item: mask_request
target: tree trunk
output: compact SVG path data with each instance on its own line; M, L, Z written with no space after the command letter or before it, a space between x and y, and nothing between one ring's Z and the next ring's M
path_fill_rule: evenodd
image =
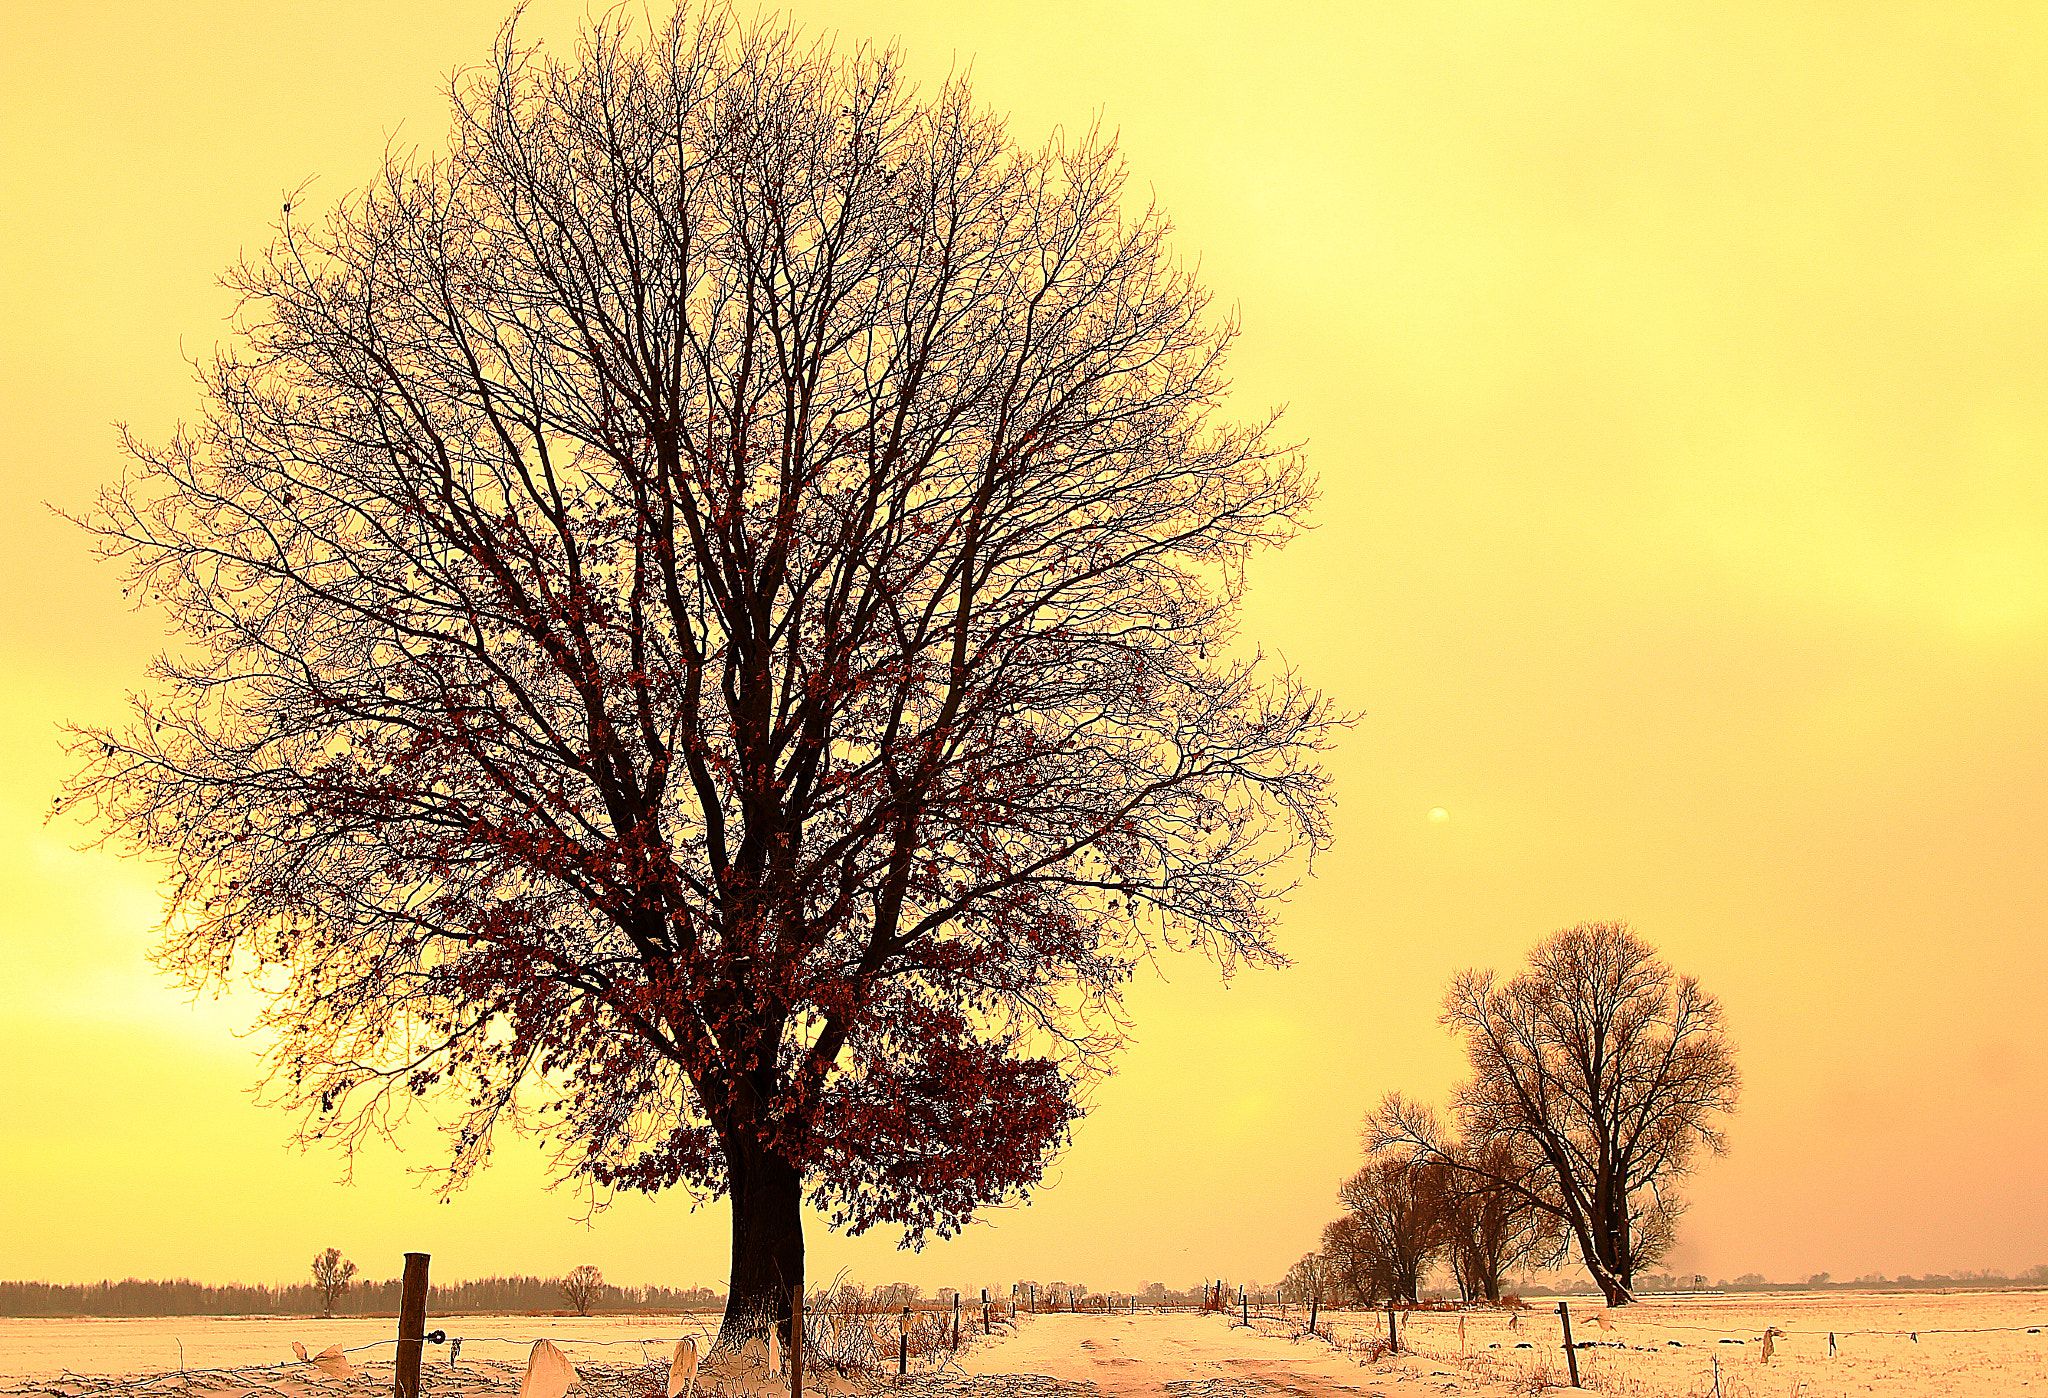
M1609 1307L1628 1304L1632 1299L1632 1260L1627 1252L1631 1245L1625 1210L1618 1219L1611 1219L1596 1236L1598 1242L1604 1245L1599 1267L1594 1270L1594 1278L1601 1289Z
M772 1329L787 1354L794 1289L804 1283L804 1254L801 1219L801 1179L796 1169L737 1132L725 1144L729 1170L732 1219L732 1247L728 1302L714 1350L735 1352L750 1339L765 1339Z
M1633 1284L1636 1265L1635 1242L1625 1193L1614 1230L1615 1238L1610 1263L1620 1290L1621 1304L1633 1300Z
M1597 1265L1590 1265L1588 1269L1596 1283L1600 1287L1608 1307L1624 1306L1633 1300L1625 1267L1618 1267L1612 1257L1597 1258Z

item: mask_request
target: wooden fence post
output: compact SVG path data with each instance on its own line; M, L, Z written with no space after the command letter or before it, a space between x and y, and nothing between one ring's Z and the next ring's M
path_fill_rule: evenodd
M1311 1292L1309 1308L1309 1330L1311 1334L1315 1333L1317 1322L1317 1314L1319 1302L1319 1295Z
M954 1298L951 1348L957 1352L960 1341L961 1293L956 1289Z
M1389 1304L1386 1309L1391 1353L1399 1353L1399 1341L1393 1304Z
M1571 1386L1577 1389L1580 1385L1575 1349L1572 1339L1568 1307L1568 1303L1560 1300L1558 1308L1563 1330L1563 1341L1568 1364Z
M803 1288L800 1284L793 1289L791 1322L788 1347L791 1398L802 1398L802 1367L804 1347Z
M409 1252L405 1254L396 1354L396 1380L397 1398L419 1398L421 1364L430 1254Z
M985 1336L991 1334L990 1306L988 1292L985 1287L981 1292L982 1316Z
M899 1376L907 1375L908 1338L911 1327L911 1308L907 1305L902 1308L901 1319L901 1333L899 1341Z
M1249 1302L1245 1288L1240 1286L1240 1295L1241 1323L1245 1328L1249 1328Z

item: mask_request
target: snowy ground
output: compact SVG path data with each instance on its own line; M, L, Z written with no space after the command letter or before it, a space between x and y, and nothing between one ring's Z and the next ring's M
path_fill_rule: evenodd
M1307 1398L1360 1398L1367 1393L1393 1392L1355 1358L1322 1341L1293 1339L1281 1326L1269 1323L1246 1330L1217 1315L1141 1313L1137 1315L1043 1315L1025 1318L1015 1337L969 1348L932 1381L931 1388L940 1389L955 1368L966 1377L1035 1376L1055 1381L1063 1390L1079 1386L1112 1398L1244 1398L1275 1391ZM1002 1391L986 1382L966 1385L966 1398L992 1398Z
M1676 1398L1719 1393L1725 1398L1838 1398L1875 1393L1911 1398L2006 1398L2048 1394L2048 1291L1985 1293L1797 1293L1756 1296L1657 1297L1611 1311L1588 1299L1569 1303L1582 1385L1593 1392ZM1412 1312L1401 1331L1410 1356L1381 1365L1412 1376L1439 1367L1473 1379L1491 1377L1518 1391L1568 1382L1556 1301L1533 1302L1514 1324L1500 1312L1467 1314L1461 1342L1458 1312ZM1339 1343L1362 1344L1385 1337L1385 1316L1344 1313L1332 1319ZM1776 1330L1767 1363L1762 1342L1767 1330Z
M1458 1398L1504 1398L1568 1384L1555 1301L1520 1312L1415 1312L1398 1321L1402 1352L1386 1356L1384 1313L1326 1313L1323 1327L1337 1343L1303 1335L1300 1318L1257 1318L1250 1331L1217 1314L1047 1315L1024 1318L1015 1335L978 1338L902 1385L902 1398ZM1655 1398L1846 1398L1875 1393L1915 1398L2048 1398L2048 1292L1657 1298L1611 1312L1576 1300L1571 1315L1582 1383L1589 1392ZM0 1320L0 1385L17 1393L107 1394L107 1398L380 1398L390 1392L391 1321L175 1318L144 1320ZM429 1346L424 1372L427 1398L511 1398L532 1340L546 1336L561 1346L584 1378L569 1398L641 1398L666 1375L657 1365L679 1335L706 1337L715 1317L464 1317L427 1322L465 1339L459 1365L448 1364L448 1346ZM349 1379L334 1379L291 1361L295 1339L313 1352L339 1343L363 1369ZM64 1373L149 1376L112 1394L97 1384L54 1381ZM235 1375L199 1373L253 1363L278 1367ZM760 1398L787 1391L784 1380L759 1382ZM1768 1362L1761 1341L1774 1330Z
M313 1354L338 1343L358 1364L392 1360L396 1322L389 1318L168 1317L164 1318L0 1318L0 1384L70 1373L102 1375L143 1374L278 1363L292 1360L295 1340ZM717 1327L717 1315L555 1317L518 1315L430 1317L426 1326L463 1339L462 1365L491 1360L523 1365L534 1339L549 1338L573 1360L612 1365L666 1361L669 1346L683 1335L707 1336ZM422 1366L429 1370L448 1366L448 1344L426 1346Z

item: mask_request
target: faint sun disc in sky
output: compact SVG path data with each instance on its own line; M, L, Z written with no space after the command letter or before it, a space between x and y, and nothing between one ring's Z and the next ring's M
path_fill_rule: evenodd
M1443 807L1434 807L1429 812L1429 819L1436 823L1446 822L1449 818L1449 812Z

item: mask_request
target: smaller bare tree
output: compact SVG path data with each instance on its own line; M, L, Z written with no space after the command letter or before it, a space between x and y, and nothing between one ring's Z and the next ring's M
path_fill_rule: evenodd
M1323 1302L1332 1298L1335 1290L1334 1268L1329 1258L1320 1252L1309 1252L1293 1264L1279 1284L1281 1300L1306 1305L1312 1301Z
M1327 1263L1328 1299L1334 1303L1353 1306L1369 1306L1379 1297L1381 1272L1369 1234L1355 1215L1347 1212L1326 1225L1321 1240L1321 1252Z
M1427 1165L1396 1154L1370 1157L1365 1166L1340 1189L1340 1197L1357 1227L1342 1234L1353 1255L1353 1271L1370 1283L1370 1296L1360 1298L1417 1301L1421 1276L1447 1243L1440 1208L1442 1192L1429 1184Z
M564 1296L575 1309L579 1316L588 1314L590 1305L603 1281L601 1271L593 1265L585 1264L572 1269L560 1282L560 1288Z
M1339 1285L1332 1259L1320 1252L1310 1252L1301 1257L1289 1270L1278 1286L1279 1297L1283 1303L1291 1301L1308 1309L1307 1323L1312 1332L1317 1328L1319 1308L1337 1299Z
M907 1281L876 1286L871 1294L872 1303L882 1311L895 1312L906 1306L912 1306L924 1299L921 1288ZM1054 1287L1063 1295L1067 1289L1065 1283L1054 1283Z
M1454 1092L1451 1110L1464 1146L1447 1136L1433 1111L1393 1093L1366 1122L1367 1149L1434 1163L1506 1189L1565 1229L1610 1307L1632 1300L1634 1272L1669 1250L1682 1204L1672 1186L1692 1170L1698 1150L1720 1155L1727 1148L1717 1120L1735 1108L1740 1081L1720 1004L1690 976L1678 976L1624 923L1586 923L1554 933L1533 949L1528 970L1502 985L1491 972L1466 971L1453 980L1440 1021L1466 1037L1473 1076Z
M356 1264L344 1258L338 1248L329 1247L312 1259L311 1268L315 1286L321 1291L323 1299L323 1318L332 1316L336 1299L347 1291L357 1270Z
M1512 1267L1526 1261L1551 1261L1562 1253L1569 1237L1554 1216L1502 1181L1529 1178L1534 1172L1534 1162L1516 1160L1508 1143L1497 1141L1476 1149L1459 1142L1450 1148L1449 1158L1425 1166L1423 1180L1441 1222L1447 1257L1464 1301L1500 1304L1502 1279Z

